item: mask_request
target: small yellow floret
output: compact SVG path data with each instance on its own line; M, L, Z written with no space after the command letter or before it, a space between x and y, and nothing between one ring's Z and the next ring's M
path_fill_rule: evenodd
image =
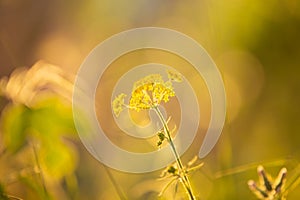
M124 100L126 96L126 94L122 93L120 94L113 100L112 105L114 113L117 117L118 117L124 108L125 107Z
M167 70L169 80L177 82L182 82L183 80L182 75L178 72L174 70Z

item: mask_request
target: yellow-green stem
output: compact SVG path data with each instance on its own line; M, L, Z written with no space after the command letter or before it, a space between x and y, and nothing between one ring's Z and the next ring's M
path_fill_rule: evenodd
M170 132L167 123L158 107L156 106L157 107L153 107L153 108L159 117L161 122L162 123L166 134L167 134L168 140L176 160L181 176L182 183L189 196L190 200L195 200L195 197L192 190L190 182L183 165L179 155L177 151L174 143Z

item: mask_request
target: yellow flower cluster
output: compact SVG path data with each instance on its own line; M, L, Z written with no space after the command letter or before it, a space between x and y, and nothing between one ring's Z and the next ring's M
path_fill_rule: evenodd
M116 116L118 117L123 110L125 106L124 100L126 96L126 94L122 93L120 94L113 100L112 104L113 110Z
M137 111L139 111L142 109L150 109L150 108L158 106L161 102L161 101L168 102L170 97L176 96L172 86L171 82L167 81L168 82L164 82L160 74L153 74L148 76L147 76L140 80L135 83L134 86L131 96L129 107Z
M145 77L135 82L132 91L130 100L128 106L124 102L126 95L122 93L115 98L112 103L113 110L117 118L125 107L138 111L153 108L158 106L162 101L167 102L169 101L169 98L175 96L175 92L172 85L171 81L180 82L183 80L181 74L176 71L172 70L167 70L169 80L165 82L160 74L152 74Z

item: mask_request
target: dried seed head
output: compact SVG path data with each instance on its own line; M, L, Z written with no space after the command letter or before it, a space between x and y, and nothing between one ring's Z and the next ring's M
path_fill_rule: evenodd
M249 189L260 199L275 199L282 198L283 196L282 192L286 179L287 170L286 168L282 168L279 173L275 181L273 181L271 176L268 175L263 167L264 166L258 166L257 171L259 178L259 184L257 185L253 180L249 180L248 183Z

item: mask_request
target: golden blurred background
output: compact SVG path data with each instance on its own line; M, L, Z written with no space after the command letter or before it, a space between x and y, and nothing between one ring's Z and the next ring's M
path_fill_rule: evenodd
M106 0L66 1L54 0L50 1L24 0L0 0L0 77L8 76L16 69L22 67L30 67L40 60L58 66L66 75L68 81L72 82L83 60L96 45L113 35L126 30L139 27L164 27L184 33L197 41L205 48L217 65L223 77L227 98L227 116L222 135L212 152L202 161L206 164L193 177L193 184L202 199L256 199L248 189L247 183L248 179L256 179L256 166L263 163L273 176L284 166L288 169L288 179L294 174L300 174L298 164L300 157L300 105L300 4L298 0L265 1L211 0L152 0L126 1ZM59 181L59 186L45 181L54 199L119 199L114 179L129 199L155 199L155 194L161 189L162 183L156 180L160 173L159 171L145 174L129 174L106 168L89 154L75 134L69 142L74 148L67 153L77 150L74 157L74 175ZM185 61L179 57L160 51L145 50L131 53L116 60L107 71L103 80L103 88L98 89L96 99L100 102L123 72L141 63L155 62L173 66L187 76L191 66L187 66ZM191 76L191 82L197 85L198 98L201 109L201 122L198 136L201 140L209 122L210 110L209 96L201 77ZM42 199L35 191L23 182L16 181L4 187L9 193L22 199ZM19 158L6 155L0 161L0 185L8 169L2 162ZM198 151L200 142L195 142L183 156L185 162L192 158ZM14 173L24 167L23 160L10 165L9 172ZM104 102L97 111L107 113L111 119L109 102ZM131 146L133 141L111 137L121 146ZM288 199L300 199L299 187L289 193ZM3 111L8 102L2 99L0 107ZM21 160L26 158L22 152ZM30 161L32 156L27 156Z

